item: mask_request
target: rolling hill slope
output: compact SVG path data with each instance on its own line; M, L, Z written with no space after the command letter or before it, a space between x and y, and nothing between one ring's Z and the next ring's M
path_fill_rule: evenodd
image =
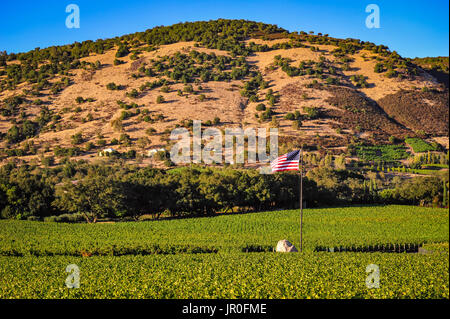
M91 160L98 160L98 152L109 146L128 156L129 161L153 163L152 159L144 157L151 148L170 148L169 131L180 126L190 127L190 120L201 120L203 124L221 129L228 127L279 127L281 150L304 144L312 151L337 154L345 151L349 143L386 144L392 135L402 141L406 136L438 141L448 149L448 87L422 61L404 59L384 46L353 39L335 39L322 34L290 33L276 26L241 20L217 20L206 22L186 23L157 28L108 40L89 41L17 54L0 55L0 155L3 162L14 158L20 161L37 162L44 157L56 156L56 163L66 156Z

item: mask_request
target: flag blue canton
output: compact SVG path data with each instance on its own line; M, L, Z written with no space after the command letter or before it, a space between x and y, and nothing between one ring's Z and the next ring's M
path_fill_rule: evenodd
M300 151L298 150L294 151L293 151L287 154L287 161L291 161L295 160L299 161L300 157Z

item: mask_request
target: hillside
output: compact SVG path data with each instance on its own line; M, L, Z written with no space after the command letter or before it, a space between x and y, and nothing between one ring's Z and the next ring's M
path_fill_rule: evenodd
M425 58L414 58L411 62L417 65L425 70L430 74L435 77L438 81L446 85L447 89L449 86L449 57L429 57Z
M406 137L418 137L448 149L448 81L445 85L445 71L448 79L448 58L446 68L429 67L428 61L405 59L384 46L353 39L335 39L323 34L290 33L276 26L241 20L218 20L206 22L184 23L166 27L157 27L146 31L107 40L100 40L35 50L25 53L0 55L0 155L3 162L13 159L30 163L51 165L69 157L77 159L99 160L98 152L107 147L121 152L118 156L137 163L163 165L163 161L146 157L148 150L156 148L170 149L169 132L178 126L191 127L191 120L201 120L204 126L224 127L278 127L280 131L280 152L305 144L306 150L335 154L346 153L348 145L368 145L391 144L393 135L401 144Z

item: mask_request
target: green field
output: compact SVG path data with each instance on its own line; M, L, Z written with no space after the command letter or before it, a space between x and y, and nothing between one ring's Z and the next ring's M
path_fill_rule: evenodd
M355 146L356 155L361 159L367 161L396 161L408 158L410 154L406 152L406 148L401 145L379 145L377 146Z
M449 298L449 263L448 258L449 210L406 206L371 206L342 208L308 209L304 210L304 252L288 254L270 252L279 239L288 239L298 246L299 236L299 211L281 211L200 218L139 222L123 222L108 224L69 224L4 220L0 221L0 298ZM424 243L432 254L400 253L341 253L313 252L317 246L361 246L362 245ZM81 285L79 289L65 288L66 267L69 263L79 265ZM380 269L380 289L366 288L366 266L376 263ZM251 247L268 252L245 252Z
M414 152L419 152L436 151L437 149L436 147L429 144L423 140L419 138L408 138L404 140L408 145L412 147Z

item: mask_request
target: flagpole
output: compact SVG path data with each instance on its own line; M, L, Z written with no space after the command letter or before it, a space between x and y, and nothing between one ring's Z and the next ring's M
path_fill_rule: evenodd
M303 224L303 180L303 148L302 146L300 155L301 159L300 176L300 252L302 252L303 244L303 236L302 232Z

